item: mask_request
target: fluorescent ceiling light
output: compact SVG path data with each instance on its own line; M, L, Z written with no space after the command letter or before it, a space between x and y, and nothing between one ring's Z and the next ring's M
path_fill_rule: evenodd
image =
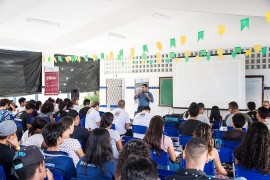
M30 18L29 17L25 20L27 20L27 22L31 22L44 24L54 26L60 27L60 23L51 21L43 20L42 19Z
M151 15L151 16L157 19L166 21L170 21L172 18L172 17L165 15L161 13L156 12Z
M110 31L108 35L111 36L119 38L126 39L127 37L123 35L111 32Z

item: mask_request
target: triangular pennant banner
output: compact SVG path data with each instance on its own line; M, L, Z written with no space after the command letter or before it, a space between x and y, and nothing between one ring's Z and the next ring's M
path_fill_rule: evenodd
M240 46L236 47L234 49L235 52L241 54L241 50L242 51Z
M188 57L185 57L185 62L187 63L189 59Z
M51 57L48 57L48 62L50 62L51 61Z
M218 26L218 33L221 37L224 33L225 31L225 25L220 25L222 26Z
M176 47L176 43L175 38L171 38L173 39L170 39L170 47Z
M185 56L186 58L190 56L190 51L185 51Z
M206 56L206 50L200 50L200 56Z
M265 56L267 52L267 48L265 47L261 48L262 57L263 56Z
M179 62L180 58L175 58L175 61L178 62Z
M210 61L211 55L209 54L207 54L207 60Z
M231 54L233 58L235 58L237 54L234 50Z
M180 38L180 42L183 46L186 42L186 36L181 36Z
M123 57L123 50L120 50L119 52L119 56Z
M198 61L200 60L200 56L198 55L195 57L197 62Z
M62 57L60 56L56 57L58 58L58 62L63 62Z
M110 55L110 59L113 59L113 52L111 50Z
M166 58L166 63L170 63L170 58Z
M270 12L269 10L266 14L266 21L270 23Z
M245 53L246 57L250 56L251 54L251 50L249 49L247 49Z
M101 53L101 59L104 59L104 53Z
M249 19L250 18L247 18L240 20L241 28L241 32L244 28L248 27L246 28L250 28Z
M109 60L110 60L109 54L108 56L107 54L105 58L107 62Z
M84 60L87 61L88 61L88 55L85 55Z
M81 60L81 56L78 56L77 60L80 64Z
M153 63L153 60L152 59L149 61L150 65L154 64Z
M160 51L162 51L162 46L161 42L156 42L157 49Z
M175 58L175 53L174 52L170 52L170 56L169 54L170 58Z
M146 53L143 53L142 55L142 59L146 59L147 58Z
M261 51L261 45L254 45L254 50L257 54L258 53Z
M218 48L217 51L217 53L220 59L221 58L223 57L223 49L222 48Z
M198 34L198 40L197 41L203 40L204 38L204 31L199 31Z
M143 53L148 52L148 46L147 45L143 45Z

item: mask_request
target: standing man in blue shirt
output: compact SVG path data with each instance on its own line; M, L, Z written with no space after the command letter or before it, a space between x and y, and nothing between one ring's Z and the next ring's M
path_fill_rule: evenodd
M134 99L135 99L139 98L139 102L138 106L137 113L142 112L142 111L145 106L149 106L149 102L152 102L153 104L154 100L152 93L151 94L148 90L148 88L147 84L142 84L141 89L134 97Z

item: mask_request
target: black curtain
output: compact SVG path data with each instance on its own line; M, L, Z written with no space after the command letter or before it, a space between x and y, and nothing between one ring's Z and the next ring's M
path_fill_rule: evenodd
M0 97L16 96L33 94L41 92L42 78L42 53L40 52L18 51L6 50L0 50Z
M73 89L79 89L80 92L88 92L95 91L99 90L99 84L100 65L99 61L94 62L93 60L89 58L86 62L82 56L80 62L76 61L75 62L69 61L68 63L64 57L71 56L73 55L57 55L56 53L55 57L57 61L55 64L55 66L59 67L59 89L61 93L71 93L72 88ZM60 56L63 61L62 63L58 61L59 57Z

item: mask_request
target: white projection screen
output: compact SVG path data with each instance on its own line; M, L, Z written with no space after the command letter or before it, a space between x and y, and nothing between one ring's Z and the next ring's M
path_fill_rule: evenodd
M189 107L191 102L200 102L204 103L206 108L210 108L215 105L222 109L228 109L228 103L235 100L238 104L240 109L246 109L245 90L245 55L239 54L234 58L230 55L224 55L222 59L217 56L211 56L210 61L207 61L205 57L203 57L198 61L194 58L190 58L187 63L183 60L179 62L173 61L173 107Z

